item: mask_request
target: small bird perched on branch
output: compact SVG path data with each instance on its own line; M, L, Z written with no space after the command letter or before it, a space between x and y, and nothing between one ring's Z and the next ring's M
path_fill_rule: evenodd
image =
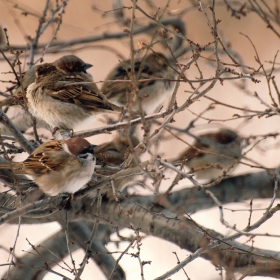
M97 164L102 165L117 166L121 165L130 153L131 152L129 144L128 139L126 136L123 135L115 137L112 141L110 141L97 146L95 149L95 153L97 161ZM128 137L131 142L132 147L135 148L139 143L139 141L135 136L131 135Z
M84 62L83 60L78 57L74 55L65 55L58 59L51 64L53 64L66 73L73 76L83 74L88 76L89 79L91 79L91 75L87 71L92 65ZM23 98L24 98L26 94L26 90L30 84L35 83L35 73L39 66L35 66L24 73L23 78L22 76L21 84L15 92L13 97L10 97L0 101L0 107L5 106L12 105L16 105L20 103L23 104L24 102ZM20 131L24 132L33 125L33 121L30 115L23 111L20 112L20 113L11 119L16 126L20 129ZM41 119L37 119L36 126L39 127L43 127L49 129L48 125ZM2 134L9 134L9 130L2 128Z
M107 82L104 83L101 89L102 93L113 103L119 106L130 106L133 111L139 111L138 99L141 103L143 112L147 114L153 113L160 108L166 99L170 97L174 89L175 85L174 79L176 72L171 68L170 64L164 55L160 53L153 53L139 59L136 59L134 65L133 74L131 67L131 61L129 60L124 61L119 64L110 72L106 78ZM124 82L132 79L133 75L134 73L137 81ZM133 83L138 88L135 93ZM136 82L143 79L147 79L146 81ZM109 80L120 80L115 82L113 82ZM131 95L133 91L136 95Z
M35 182L43 192L51 196L55 196L60 193L73 193L77 191L90 181L96 164L96 159L94 152L95 145L91 145L87 140L79 137L76 137L65 140L57 140L49 141L41 145L36 149L32 153L27 159L22 162L1 163L0 168L10 169L16 174L23 174L30 175Z
M235 132L231 130L227 129L222 129L215 133L208 133L201 135L199 135L196 141L193 145L182 152L180 154L173 162L177 165L180 164L185 165L195 172L197 179L205 179L212 180L224 174L224 172L228 173L233 171L237 165L237 159L241 156L242 152L241 142L242 138Z
M120 111L119 107L109 102L105 96L100 92L90 76L86 73L72 74L67 73L53 64L46 63L37 67L35 75L36 75L35 82L28 86L26 95L28 107L29 110L32 115L43 120L53 128L59 128L67 130L74 129L85 123L90 123L93 117L101 113L107 112Z
M121 135L116 137L111 141L102 144L97 146L95 150L96 161L98 165L104 166L117 167L121 165L128 157L131 152L131 148L129 144L128 139L126 136ZM124 189L128 184L133 182L134 176L130 176L121 178L115 180L115 185L120 191ZM133 149L139 144L139 140L134 136L130 134L129 139ZM110 175L115 172L104 170L96 170L95 173L102 175ZM136 166L133 162L130 165L130 167Z
M66 55L56 60L51 64L53 64L62 70L69 74L77 74L84 73L90 76L91 78L91 76L86 70L92 67L92 65L84 62L83 60L78 57L74 55ZM21 80L21 84L17 89L15 92L13 97L9 97L5 99L0 101L0 107L10 105L14 105L18 104L18 99L22 99L25 94L25 92L29 85L35 82L35 75L36 71L39 66L40 65L37 65L23 73L22 79Z

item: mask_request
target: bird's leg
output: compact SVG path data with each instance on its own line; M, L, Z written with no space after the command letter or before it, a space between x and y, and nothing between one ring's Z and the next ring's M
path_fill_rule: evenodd
M63 209L67 211L68 211L72 208L71 201L74 200L74 194L72 193L68 194L70 193L64 193L62 194L63 198L59 205L61 208L59 209Z

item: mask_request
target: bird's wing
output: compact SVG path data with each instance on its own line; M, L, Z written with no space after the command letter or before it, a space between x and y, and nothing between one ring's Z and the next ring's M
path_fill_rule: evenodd
M180 154L174 161L173 159L173 163L177 165L177 164L182 163L182 161L188 162L189 161L193 158L196 157L202 157L205 153L201 152L204 150L208 147L208 146L199 142L196 142L194 145L194 146L189 147L182 152Z
M65 82L57 82L55 90L48 92L52 97L59 100L63 102L70 103L78 105L82 105L86 109L91 110L95 109L114 110L112 105L107 99L98 89L95 84L91 84L89 88L85 85Z
M117 149L113 140L112 142L104 143L100 145L97 146L94 151L95 151L95 155L97 159L97 163L102 165L104 163L111 166L116 166L121 164L124 160L124 154Z
M44 174L52 170L57 171L61 170L64 166L66 161L72 155L70 155L62 149L62 141L52 141L44 144L38 147L24 162L24 166L27 174L33 175L31 174L37 175Z
M125 82L131 79L129 73L131 71L128 67L126 70L126 65L119 65L107 76L106 80L121 80L117 82L105 82L101 89L102 93L109 99L111 99L122 94L123 95L119 101L120 103L124 104L128 101L124 93L131 92L132 88L132 82ZM134 70L137 80L146 79L152 78L154 76L147 65L145 65L141 68L141 72L139 72L140 68L140 62L136 62L134 66ZM149 81L138 82L138 89L149 86L155 83L155 80L151 80Z
M124 158L124 154L123 154L116 150L105 150L107 151L103 151L97 154L96 155L97 159L97 163L101 165L105 164L111 166L117 166L123 163L125 159Z

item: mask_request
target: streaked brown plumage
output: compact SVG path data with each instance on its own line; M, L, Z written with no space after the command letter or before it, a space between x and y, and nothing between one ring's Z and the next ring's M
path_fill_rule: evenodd
M58 59L53 62L52 64L56 66L60 69L67 73L76 74L84 73L89 75L91 76L86 70L92 67L92 65L84 62L83 60L78 57L74 55L65 55Z
M112 141L104 143L99 145L95 148L96 164L98 165L114 167L120 166L127 158L130 153L130 147L126 136L116 136ZM133 182L134 176L130 176L128 177L122 178L115 180L115 185L119 190L123 190L129 182ZM130 135L129 137L133 147L135 147L139 144L139 140L134 136ZM105 170L96 170L95 173L102 175L109 175L113 173ZM133 161L130 165L130 167L134 166Z
M10 167L10 161L4 158L0 157L0 166L2 165L6 165L5 169L4 166L0 171L0 182L4 183L3 184L12 188L14 188L16 182L19 183L20 183L21 187L26 188L26 189L30 187L30 179L23 175L18 175L15 179L15 177L11 171L11 170L7 169ZM25 185L26 183L27 187L23 186Z
M74 55L65 55L58 59L51 64L53 64L62 70L66 73L73 76L78 75L82 73L90 78L91 76L86 70L93 66L85 62L78 57ZM24 103L23 97L25 96L27 87L31 84L35 82L35 75L36 71L39 66L35 66L24 73L21 81L21 85L15 92L13 97L10 97L0 101L0 107L2 106L22 104ZM23 132L32 126L33 122L31 115L22 110L20 113L11 119L16 126ZM47 124L41 119L37 119L36 126L50 129L48 124ZM2 134L8 134L11 132L4 126L1 130Z
M39 146L27 159L22 162L18 162L4 163L0 164L0 168L11 169L16 174L25 174L30 175L35 182L43 192L52 196L65 192L73 193L81 188L90 180L94 170L96 159L94 155L94 145L92 145L86 140L80 137L76 137L65 140L55 140L47 142Z
M91 67L92 67L92 65L84 62L83 60L78 57L74 55L66 55L56 60L51 64L53 64L65 72L69 74L73 74L73 75L77 74L84 73L90 76L91 78L90 74L85 71ZM0 107L10 105L15 105L19 103L19 101L23 103L22 97L25 95L25 92L29 85L35 82L35 75L36 71L39 66L40 65L37 65L28 70L22 75L21 84L15 92L13 97L10 97L0 101Z
M241 137L235 132L231 130L227 129L222 129L215 133L208 133L198 136L198 138L191 148L190 147L183 151L173 162L182 163L191 169L195 169L199 170L195 173L198 179L207 179L211 180L216 178L222 175L225 170L231 166L234 166L228 171L232 171L236 166L235 159L239 158L242 154L241 141ZM214 168L213 165L218 165Z
M138 96L141 101L143 111L147 114L154 113L172 93L175 86L175 82L169 80L173 80L175 76L175 71L169 66L169 62L163 54L159 53L153 53L142 59L135 60L134 70L137 80L144 79L152 79L148 81L139 82L138 87L139 89ZM104 83L101 89L102 93L113 103L120 106L124 106L129 103L133 111L138 111L139 109L136 96L131 95L132 86L131 82L111 82L109 81ZM129 59L117 65L107 76L105 80L131 80L131 63ZM163 78L167 80L153 80L153 78Z
M69 74L52 64L46 63L36 68L36 80L27 89L26 97L28 102L28 108L32 115L41 119L48 123L52 128L56 127L69 130L76 128L83 123L88 122L90 123L92 117L99 113L106 112L119 111L118 107L110 103L102 93L99 90L89 75L81 72L78 74Z
M118 166L121 165L129 154L130 153L130 149L128 141L126 136L117 136L111 141L102 144L97 146L95 149L95 155L97 160L97 164L100 165ZM129 137L133 147L135 147L139 144L139 140L134 136L130 135Z

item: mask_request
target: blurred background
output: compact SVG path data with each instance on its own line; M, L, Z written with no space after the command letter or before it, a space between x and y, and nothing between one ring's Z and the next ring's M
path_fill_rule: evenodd
M249 13L239 20L231 16L231 11L227 10L223 1L216 1L216 18L222 20L218 25L219 35L224 44L241 56L244 65L258 69L259 65L256 61L257 55L266 69L271 69L273 60L279 48L279 37L254 13ZM118 23L112 12L114 2L110 0L96 1L69 0L56 40L64 41L105 34L109 32L122 32L125 27ZM88 70L100 88L106 76L121 59L130 57L130 39L126 38L105 40L69 47L66 52L51 54L47 51L44 57L44 62L51 62L65 54L75 54L86 62L95 65ZM28 0L20 1L1 0L0 5L0 24L8 30L9 42L11 46L27 46L28 37L34 37L40 16L45 6L45 1ZM192 131L194 134L216 130L222 127L234 128L244 137L279 132L279 116L247 119L243 118L228 121L234 114L245 115L246 113L229 107L216 105L214 109L208 111L202 116L207 119L199 119ZM268 94L268 85L264 76L258 75L259 83L254 83L250 80L226 80L218 84L206 95L232 106L256 110L265 110L265 105L252 95L256 91L262 100L270 105L271 101ZM177 261L172 252L176 252L181 261L190 253L164 240L149 236L142 240L141 257L143 261L151 261L150 265L143 266L146 279L153 279L176 265ZM175 0L170 2L164 17L179 16L186 24L186 36L194 42L203 46L214 41L204 13L198 10L198 4L193 9L193 1L181 1ZM37 245L60 228L57 223L37 225L21 225L15 255L19 257L31 248L25 238ZM279 137L269 138L260 142L247 156L269 168L277 167L280 163L277 154L279 147ZM191 279L221 279L219 273L211 263L200 258L189 264L185 269ZM192 216L199 224L225 234L232 234L219 222L218 207L196 213ZM192 112L198 114L208 107L212 102L202 97L188 109L176 115L173 125L183 129L196 117ZM3 248L8 249L13 246L18 226L4 224L0 229L0 264L7 263L9 254ZM162 141L156 148L159 154L164 158L171 158L185 148L185 143L170 137L166 141ZM138 260L125 255L120 263L127 275L127 279L141 279ZM136 3L150 15L165 9L167 1L158 0L150 1L140 0ZM0 90L5 91L14 77L7 62L1 59ZM280 246L276 238L258 237L254 239L254 247L280 251ZM242 212L226 211L226 219L241 228L246 226L249 217ZM83 273L82 279L106 279L92 260ZM279 213L257 230L263 233L277 234L280 229L275 227L279 220ZM199 59L198 64L203 71L204 78L212 78L215 74L215 69L208 59ZM190 96L191 87L186 83L181 83L177 97L178 106ZM90 141L96 145L113 138L114 133L91 137ZM56 26L50 26L40 38L40 43L49 43ZM239 165L232 175L260 171L249 166ZM197 69L193 64L186 72L187 79L195 79L201 77ZM109 243L107 247L109 251L122 251L129 243L121 242L118 249L115 243ZM136 49L140 42L150 40L146 33L134 36L134 44ZM248 208L249 201L227 205L230 210ZM177 60L181 64L185 64L192 58L192 52L188 51ZM72 254L77 264L81 263L84 253L81 249ZM22 52L21 57L23 71L28 69L28 54ZM254 200L254 207L265 208L269 204L268 200ZM150 22L138 11L135 18L141 23ZM105 117L99 117L93 127L105 126ZM210 20L212 20L207 1L201 1L204 9ZM148 195L152 191L138 187L134 190L138 193ZM192 186L187 180L183 180L175 189ZM187 279L181 271L171 277L171 279ZM53 274L47 274L43 280L61 279ZM131 10L123 9L125 19L131 19ZM168 50L157 44L153 49L168 53ZM204 52L201 56L214 59L213 52ZM8 116L11 117L17 114L17 108L8 110ZM161 190L170 183L175 174L169 173L170 177L164 184ZM71 275L57 266L53 269L70 277ZM263 214L259 211L254 213L252 220L256 220ZM242 237L238 241L250 245L249 238ZM191 144L194 140L187 135L180 136ZM228 57L221 55L221 61L232 64ZM123 1L122 5L128 8L132 5L131 1ZM0 266L0 276L7 270L7 266ZM248 35L257 50L257 54L249 40L243 34ZM276 64L275 81L279 83L277 66ZM44 131L43 136L47 138L52 137L49 132ZM266 1L272 7L279 1ZM123 230L122 235L130 235L129 230ZM41 56L42 50L35 56L35 61ZM253 69L245 68L246 73L252 73ZM71 266L70 257L64 260ZM141 137L141 129L136 132ZM208 119L217 120L210 123ZM183 46L189 46L186 41ZM6 52L7 57L13 57ZM114 254L115 259L120 254ZM258 276L253 279L263 279ZM244 71L238 67L239 72ZM30 11L27 16L25 11ZM274 27L279 31L279 26ZM20 155L24 158L28 155ZM31 134L27 137L32 138Z

